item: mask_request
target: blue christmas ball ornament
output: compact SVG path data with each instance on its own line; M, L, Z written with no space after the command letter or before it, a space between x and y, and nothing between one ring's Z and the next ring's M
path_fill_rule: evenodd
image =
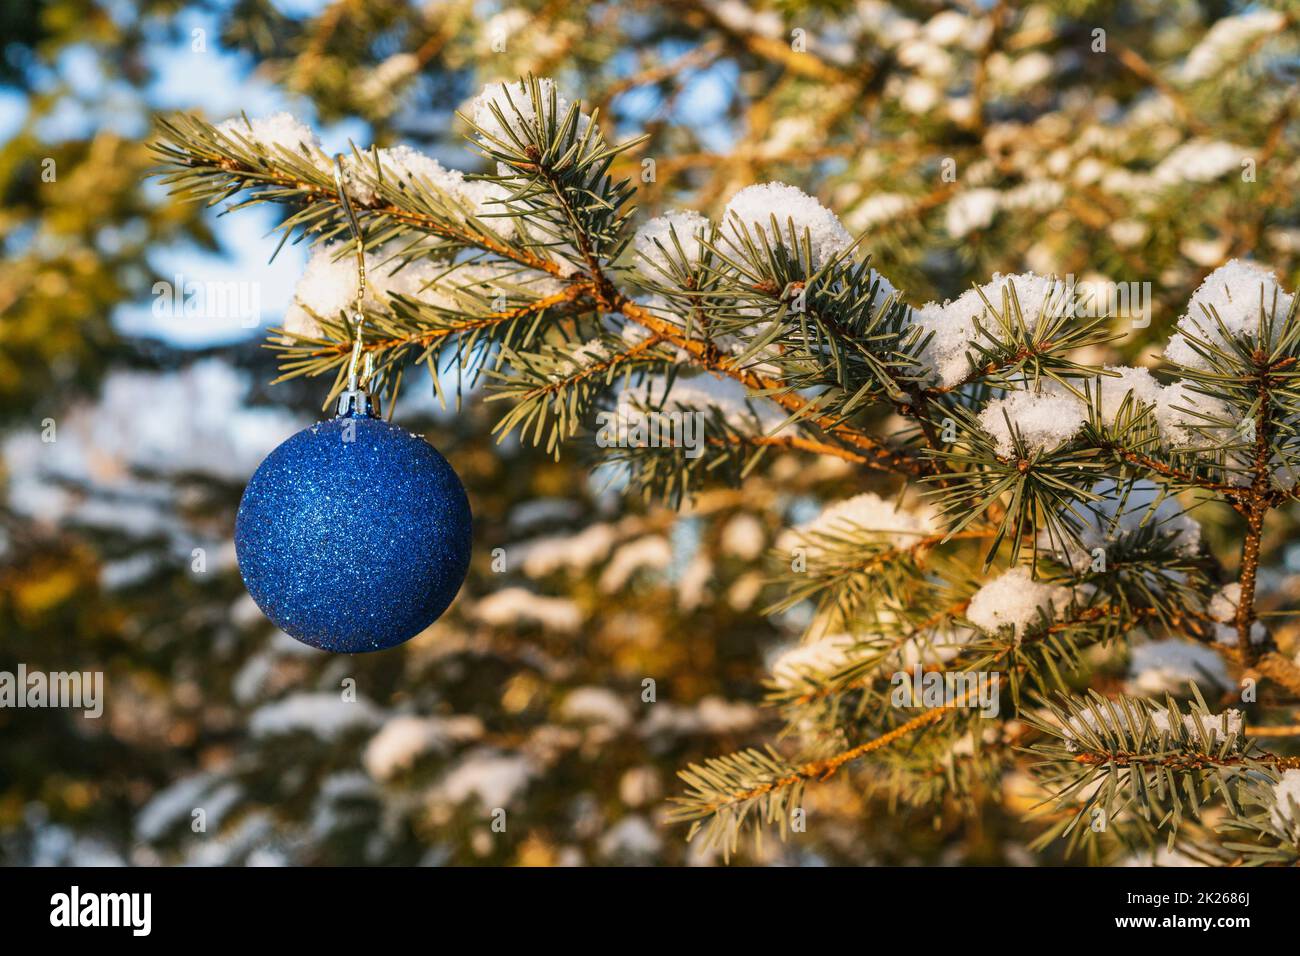
M472 517L462 482L446 460L424 439L375 416L364 393L346 393L338 417L298 432L275 449L259 466L245 490L236 519L235 540L238 562L247 590L267 617L288 634L307 644L333 652L353 653L393 648L420 633L447 609L466 577L471 553Z

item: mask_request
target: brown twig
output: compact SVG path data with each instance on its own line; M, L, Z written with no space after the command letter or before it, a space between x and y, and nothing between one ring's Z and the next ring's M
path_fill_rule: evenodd
M783 388L780 384L741 367L704 342L686 337L676 326L611 288L608 301L611 307L633 321L689 353L700 366L714 373L735 379L752 391L766 393L766 397L790 413L801 415L829 435L842 441L861 452L868 467L916 476L925 473L925 463L914 454L886 446L876 439L832 416L817 413L807 400Z

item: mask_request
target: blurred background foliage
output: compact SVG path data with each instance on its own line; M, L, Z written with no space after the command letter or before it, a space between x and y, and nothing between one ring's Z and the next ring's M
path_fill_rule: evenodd
M471 398L459 415L436 406L427 380L410 382L396 418L429 436L465 477L476 517L476 565L452 613L399 651L336 659L276 634L241 589L230 537L241 486L266 451L313 418L326 388L313 382L278 385L259 330L211 319L158 316L155 282L240 280L259 284L262 328L278 325L303 256L291 246L269 265L271 221L249 214L229 220L170 200L146 175L152 113L183 108L213 119L287 109L318 127L331 149L408 142L460 169L475 167L454 112L486 82L536 72L597 108L609 136L651 135L621 162L646 216L680 205L715 213L740 186L773 179L800 185L834 209L913 304L954 295L997 272L1069 273L1082 281L1150 282L1154 301L1149 329L1118 316L1115 359L1147 360L1205 274L1234 255L1262 260L1292 289L1300 278L1296 4L884 2L877 0L545 2L23 0L0 6L0 441L0 670L104 671L108 698L99 721L69 711L0 709L0 861L8 863L712 863L660 820L679 766L762 739L778 722L762 704L765 665L801 631L801 609L764 619L764 550L821 502L865 489L862 475L790 459L737 490L709 490L680 515L643 507L594 481L578 456L557 463L530 449L489 439L494 413ZM808 832L743 852L741 862L1021 863L1029 860L1024 781L979 795L974 823L944 807L902 811L848 773L810 795ZM1296 591L1280 524L1267 580L1278 608Z

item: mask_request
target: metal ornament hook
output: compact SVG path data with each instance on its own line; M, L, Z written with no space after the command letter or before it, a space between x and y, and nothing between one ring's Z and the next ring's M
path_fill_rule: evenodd
M334 155L334 176L337 192L354 242L358 279L353 318L354 339L348 367L347 389L339 396L337 415L363 415L378 416L380 406L365 387L373 374L373 354L365 354L365 366L361 367L365 318L363 303L367 287L364 234L344 184L343 153Z

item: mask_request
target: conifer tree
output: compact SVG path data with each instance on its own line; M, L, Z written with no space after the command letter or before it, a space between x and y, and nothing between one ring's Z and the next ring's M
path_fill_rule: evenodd
M1208 862L1294 862L1300 854L1300 761L1273 727L1293 722L1300 668L1278 649L1260 594L1266 534L1296 496L1296 365L1300 344L1295 295L1250 248L1207 274L1180 310L1157 371L1099 361L1125 324L1143 329L1141 298L1115 306L1066 276L991 273L951 301L921 302L872 265L869 233L854 238L832 211L799 189L776 181L739 188L716 219L683 209L646 219L635 212L636 186L615 171L641 141L613 139L595 111L532 76L487 86L461 117L486 172L467 176L407 147L357 149L341 159L344 187L364 229L371 283L361 343L389 407L411 369L425 369L435 390L481 384L501 438L519 438L556 457L575 452L618 479L626 494L677 508L766 471L783 456L835 462L870 488L785 531L770 554L770 613L806 617L804 645L773 663L770 698L786 727L772 743L687 765L673 815L691 835L733 853L745 831L804 829L812 792L851 767L860 786L918 808L965 807L1012 775L1048 800L1032 810L1045 847L1058 840L1095 860L1167 844ZM284 205L283 236L314 243L292 313L270 339L285 378L322 378L338 394L359 329L348 317L357 286L333 164L307 127L284 115L210 123L193 115L165 118L156 147L168 186L197 202ZM1236 514L1232 542L1206 540L1196 514L1219 507ZM1128 657L1133 677L1120 687L1107 674Z

